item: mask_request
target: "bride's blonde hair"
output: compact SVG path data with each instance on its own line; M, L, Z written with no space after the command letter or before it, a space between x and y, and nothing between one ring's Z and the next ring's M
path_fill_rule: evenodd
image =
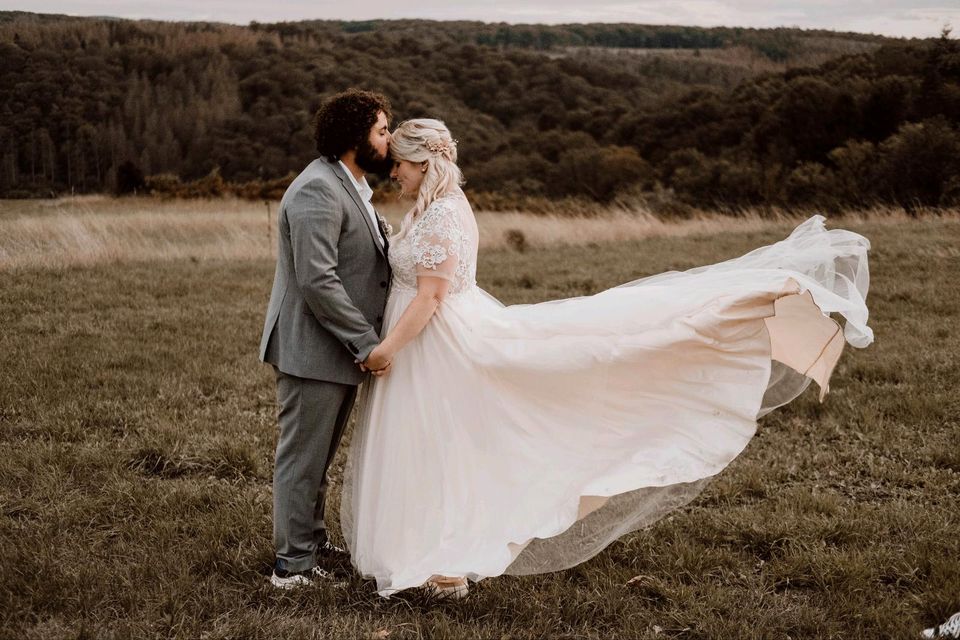
M395 160L404 160L415 163L426 163L427 167L412 212L414 218L422 214L433 201L459 188L463 181L462 173L456 163L457 157L457 142L453 140L447 126L441 120L421 118L408 120L401 123L392 134L390 145L390 153Z

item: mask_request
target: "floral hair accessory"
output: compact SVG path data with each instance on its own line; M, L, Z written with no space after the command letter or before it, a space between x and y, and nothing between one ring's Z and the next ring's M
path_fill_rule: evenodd
M434 141L427 142L426 146L431 153L438 154L449 153L453 147L457 144L457 140L451 140L450 142Z

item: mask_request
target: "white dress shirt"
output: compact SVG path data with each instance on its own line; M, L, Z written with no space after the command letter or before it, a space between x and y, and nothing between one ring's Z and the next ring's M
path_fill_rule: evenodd
M337 161L349 178L364 204L366 208L368 215L372 222L379 241L382 247L385 242L380 227L379 221L375 210L371 202L373 191L366 181L365 176L361 177L359 183L355 178L353 174L350 170L342 161Z

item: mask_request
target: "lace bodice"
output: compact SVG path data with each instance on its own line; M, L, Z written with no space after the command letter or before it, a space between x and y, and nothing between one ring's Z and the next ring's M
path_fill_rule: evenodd
M404 220L401 231L390 240L389 259L393 273L393 287L398 289L417 290L417 276L441 277L450 281L449 293L459 293L475 286L478 239L477 226L469 203L461 193L445 195L432 202L422 214L415 219L408 217Z

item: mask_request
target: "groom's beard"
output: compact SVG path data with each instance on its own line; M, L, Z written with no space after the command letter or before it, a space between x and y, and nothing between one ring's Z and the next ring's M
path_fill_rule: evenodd
M366 173L372 173L384 178L388 177L391 170L393 162L389 153L382 155L371 145L368 139L364 139L357 149L355 159L357 166Z

